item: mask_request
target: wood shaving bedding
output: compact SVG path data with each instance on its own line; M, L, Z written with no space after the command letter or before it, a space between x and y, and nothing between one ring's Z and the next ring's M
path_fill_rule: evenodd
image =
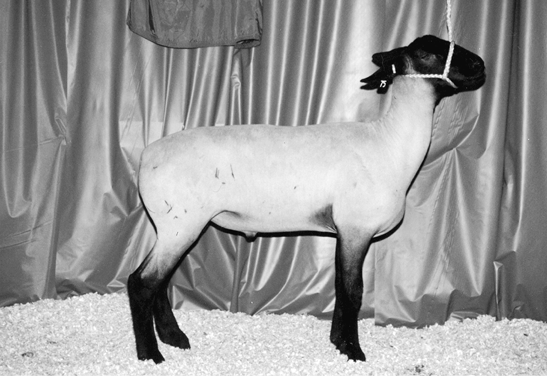
M174 311L177 320L190 339L192 350L183 351L160 343L159 347L167 361L159 365L137 360L127 296L123 294L98 295L89 294L64 300L44 300L29 304L0 308L0 375L293 375L547 375L547 323L524 319L495 321L493 317L486 316L417 329L374 326L373 319L359 320L360 340L368 360L364 363L349 362L329 342L330 321L303 315L251 315L218 311Z

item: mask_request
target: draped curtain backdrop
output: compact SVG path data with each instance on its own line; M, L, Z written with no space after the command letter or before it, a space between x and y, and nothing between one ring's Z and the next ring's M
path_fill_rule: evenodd
M137 267L155 242L155 232L139 200L136 178L142 148L162 137L185 128L260 123L288 126L373 119L381 115L390 96L361 90L359 80L375 71L370 55L411 43L417 36L432 34L446 38L445 1L377 0L263 0L261 45L248 49L225 46L189 49L172 49L157 45L130 31L126 24L130 1L40 0L0 0L0 124L0 306L51 298L60 298L92 292L111 293L125 290L128 275ZM443 100L435 112L433 141L422 168L409 191L404 221L395 233L374 243L363 268L365 283L362 317L374 317L378 324L424 325L483 314L503 317L547 320L547 220L547 119L545 67L547 63L547 2L510 0L453 0L452 18L455 42L484 57L489 78L482 89ZM243 237L210 226L174 274L169 292L174 307L185 309L218 309L242 312L306 313L329 318L334 306L334 238L307 234L277 237L263 236L250 243Z

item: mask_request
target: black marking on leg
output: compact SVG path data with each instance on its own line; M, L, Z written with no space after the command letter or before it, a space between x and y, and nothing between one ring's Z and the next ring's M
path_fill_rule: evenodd
M167 213L171 213L169 212L173 209L173 205L170 205L165 199L164 201L167 206L169 206L169 208L167 212Z
M363 290L362 267L369 245L370 237L364 235L360 238L358 234L353 234L346 237L339 235L337 243L335 262L335 277L336 299L331 329L330 340L342 354L348 356L348 360L361 361L366 361L365 355L361 349L359 341L357 320L361 304Z
M235 175L234 174L232 165L230 163L230 168L232 177L235 181Z
M219 170L220 169L216 168L215 173L215 178L218 179L219 179Z
M137 350L137 356L139 360L153 360L156 364L165 361L159 350L154 332L152 306L157 287L152 280L144 281L140 275L140 268L137 271L131 274L128 279L127 287Z
M163 281L158 290L154 303L153 312L156 329L159 339L166 344L183 349L190 349L190 344L188 338L180 329L173 314L173 312L167 294L167 289L170 276Z

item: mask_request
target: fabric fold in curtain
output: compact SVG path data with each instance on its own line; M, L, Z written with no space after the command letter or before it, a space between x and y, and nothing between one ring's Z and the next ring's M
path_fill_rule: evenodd
M66 35L64 24L64 4L9 1L0 2L0 94L0 207L0 305L31 301L47 296L55 296L56 291L54 279L55 273L56 252L52 251L57 238L59 192L67 144L66 91L67 52L64 46Z
M288 126L373 119L381 115L389 104L389 92L384 96L360 90L360 79L374 72L371 54L411 43L418 35L433 34L446 38L445 1L263 0L263 37L259 47L244 50L231 46L190 49L169 49L151 42L130 31L125 23L131 1L104 2L43 0L39 2L8 0L0 3L0 91L9 94L0 98L1 135L0 192L0 305L94 292L110 293L124 290L128 276L151 249L156 236L137 194L137 172L140 155L148 143L185 128L261 123ZM546 2L453 0L452 17L455 41L485 58L488 77L484 88L442 100L435 113L433 138L429 152L408 194L405 218L395 233L374 242L366 259L363 273L365 284L361 317L374 317L378 324L419 326L485 314L547 320L546 234L544 227L546 211L546 107L540 103L545 86L540 70L547 62ZM219 309L251 313L302 313L330 317L334 300L334 238L315 234L263 236L250 243L242 236L209 226L176 271L169 290L173 306L183 309Z
M248 48L258 46L261 40L262 28L262 0L256 0L144 0L131 0L127 20L128 27L137 34L160 45L175 48L191 48L232 45L238 48Z
M543 68L547 62L547 29L542 22L547 16L547 3L532 3L520 0L514 8L514 17L515 29L520 32L513 34L511 50L512 64L508 73L509 95L507 106L507 126L504 141L504 159L503 182L504 189L500 204L500 216L499 235L497 243L498 253L496 260L496 287L499 313L499 317L540 317L547 321L547 285L545 279L547 264L547 243L545 234L547 211L547 156L544 149L547 144L547 135L546 112L544 103L545 81L539 78L544 75Z

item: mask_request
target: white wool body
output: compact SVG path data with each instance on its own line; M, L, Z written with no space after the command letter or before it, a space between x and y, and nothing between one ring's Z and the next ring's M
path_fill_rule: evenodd
M263 125L247 125L203 128L186 130L161 139L149 146L143 154L139 179L139 188L146 206L158 229L158 235L178 238L189 227L199 232L209 220L227 229L239 231L251 236L255 233L302 231L336 232L335 224L354 227L372 234L380 234L390 230L401 220L404 210L404 196L427 151L431 137L434 101L431 85L421 80L397 77L392 88L392 102L389 111L379 120L368 123L357 122L290 127Z

